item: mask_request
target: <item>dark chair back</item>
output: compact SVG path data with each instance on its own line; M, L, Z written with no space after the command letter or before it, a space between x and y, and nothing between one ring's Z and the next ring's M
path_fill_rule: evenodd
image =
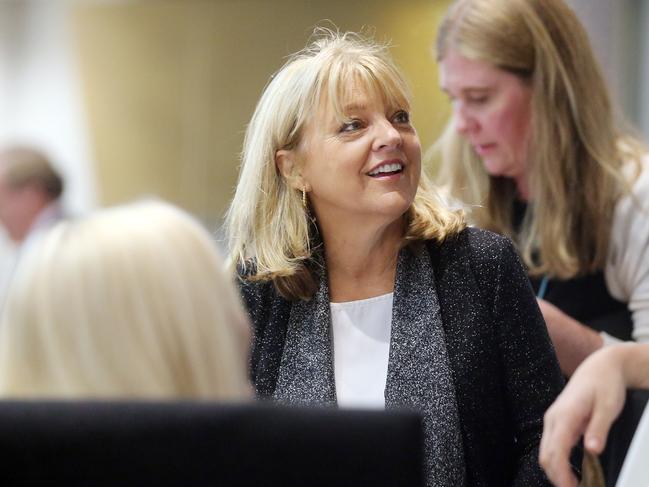
M422 436L421 419L415 413L347 410L291 408L259 404L229 404L202 402L0 402L0 486L53 485L80 486L284 486L422 486Z

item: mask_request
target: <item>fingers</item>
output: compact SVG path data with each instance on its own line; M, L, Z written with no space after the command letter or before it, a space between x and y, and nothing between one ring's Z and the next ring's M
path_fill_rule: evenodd
M576 487L578 482L571 468L569 460L569 452L562 452L557 449L555 449L540 456L540 462L547 476L553 484L559 487Z
M572 448L576 443L585 426L585 420L575 416L576 409L569 410L560 405L549 409L545 416L543 433L539 453L539 461L549 479L557 486L564 487L576 487L578 482L572 470L570 462L570 455ZM568 416L572 416L569 421L565 421Z
M606 400L602 399L596 403L585 431L584 436L584 445L587 450L595 454L599 454L603 451L611 425L621 411L623 399L615 396L617 395L612 393Z
M592 453L599 454L603 451L612 420L609 416L605 414L601 410L595 412L590 422L584 435L584 447Z

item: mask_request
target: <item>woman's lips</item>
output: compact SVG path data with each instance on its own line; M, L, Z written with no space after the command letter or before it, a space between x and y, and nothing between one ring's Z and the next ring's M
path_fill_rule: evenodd
M480 156L484 156L490 152L494 149L495 149L496 145L495 143L490 143L488 144L476 144L473 146L476 153Z

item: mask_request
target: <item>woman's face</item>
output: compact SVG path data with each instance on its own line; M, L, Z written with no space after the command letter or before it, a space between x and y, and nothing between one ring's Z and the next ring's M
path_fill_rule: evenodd
M421 166L421 149L417 134L409 119L409 113L402 107L385 105L380 96L369 93L364 87L357 84L352 87L348 100L343 106L344 122L338 119L330 103L323 102L306 127L297 151L302 161L301 175L309 191L309 199L319 221L337 224L364 222L376 217L386 222L392 222L401 216L413 202L419 182Z
M495 176L503 176L522 181L527 175L526 159L531 117L531 88L522 78L483 61L469 59L451 50L445 56L440 63L440 73L441 87L451 98L456 129L469 143L481 159L488 174Z

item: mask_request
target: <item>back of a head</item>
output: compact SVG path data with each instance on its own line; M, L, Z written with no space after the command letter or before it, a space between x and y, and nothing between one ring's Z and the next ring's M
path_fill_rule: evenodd
M198 222L177 208L158 202L142 202L100 211L84 219L61 223L30 249L19 264L7 298L0 330L0 395L13 397L186 398L236 399L248 395L246 366L249 335L248 322L233 286L226 275L211 238Z
M64 186L63 179L45 154L35 148L24 146L13 146L0 151L0 170L7 185L12 188L20 188L30 184L37 185L50 200L57 200L63 192Z

